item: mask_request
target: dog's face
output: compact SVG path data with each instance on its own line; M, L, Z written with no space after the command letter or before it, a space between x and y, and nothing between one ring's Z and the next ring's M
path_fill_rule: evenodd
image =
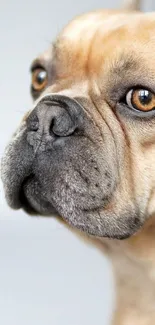
M97 237L126 238L135 233L155 210L154 200L155 174L155 61L154 55L155 47L155 15L151 14L100 11L79 17L68 25L60 35L52 48L32 63L32 94L36 100L33 110L26 115L8 147L2 162L2 177L8 203L14 209L22 208L31 213L46 215L59 215L71 225Z

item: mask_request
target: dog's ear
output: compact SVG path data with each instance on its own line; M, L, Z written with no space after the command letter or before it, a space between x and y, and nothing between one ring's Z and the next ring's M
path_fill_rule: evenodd
M141 5L142 1L140 0L124 0L123 7L123 9L128 10L132 10L130 11L135 10L139 10L141 9Z

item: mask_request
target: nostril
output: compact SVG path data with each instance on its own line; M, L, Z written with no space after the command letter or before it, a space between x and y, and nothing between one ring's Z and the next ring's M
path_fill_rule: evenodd
M50 135L53 136L54 132L53 130L55 122L55 118L53 118L50 125L49 132ZM56 135L56 134L55 133L55 135Z
M55 116L53 116L50 122L49 129L49 133L52 137L54 135L58 137L65 137L70 135L74 133L75 127L74 123L71 119L68 113L64 110L60 110Z
M32 122L31 125L31 130L33 131L37 131L39 128L39 122Z
M39 128L39 120L37 116L37 115L32 116L30 115L27 120L27 127L29 131L37 131Z

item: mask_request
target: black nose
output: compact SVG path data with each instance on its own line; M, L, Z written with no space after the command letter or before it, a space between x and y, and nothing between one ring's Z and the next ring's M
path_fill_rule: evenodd
M31 131L46 135L51 136L65 137L73 134L78 127L81 119L81 114L82 108L77 101L66 96L56 95L49 95L40 100L40 101L36 106L27 119L27 127L28 131Z

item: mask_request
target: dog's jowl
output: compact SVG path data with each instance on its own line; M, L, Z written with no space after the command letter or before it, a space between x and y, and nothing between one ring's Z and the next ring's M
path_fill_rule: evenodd
M31 92L34 99L34 106L23 119L6 150L2 162L2 178L7 202L14 209L23 209L28 213L33 215L56 216L61 219L73 229L78 229L83 236L88 236L95 245L106 246L112 260L116 277L117 304L115 314L112 320L113 325L155 325L155 162L155 35L155 13L143 13L139 11L139 1L129 1L125 9L119 10L101 10L82 15L76 18L65 27L52 46L43 54L33 61L31 66L32 76Z

